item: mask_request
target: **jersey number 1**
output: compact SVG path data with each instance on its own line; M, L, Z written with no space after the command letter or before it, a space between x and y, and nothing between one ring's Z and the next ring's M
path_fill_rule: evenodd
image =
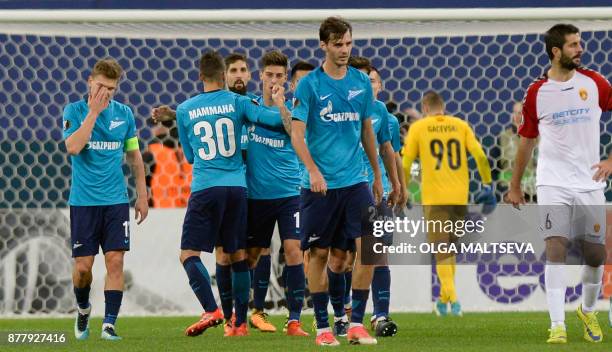
M437 159L436 170L440 169L443 161L445 150L448 155L448 162L450 169L455 170L459 169L461 166L461 146L459 140L452 138L454 139L449 139L445 147L442 141L438 139L431 140L430 145L430 150L433 157Z
M206 144L208 151L207 153L204 147L198 149L198 156L204 160L210 160L216 158L217 150L222 157L230 157L235 154L236 148L236 142L234 136L234 125L232 120L228 118L222 118L215 121L215 133L218 141L213 140L213 128L210 122L206 121L200 121L194 125L194 135L198 136L202 135L200 139L202 143ZM224 126L227 132L227 149L226 147L224 131Z

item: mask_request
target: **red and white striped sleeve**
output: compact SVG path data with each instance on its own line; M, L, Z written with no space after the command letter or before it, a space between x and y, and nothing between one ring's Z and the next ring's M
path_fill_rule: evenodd
M599 97L599 105L602 111L612 111L612 87L607 79L600 74L596 71L588 69L583 68L579 68L577 71L589 77L595 82L598 89Z
M537 97L540 87L547 81L544 77L533 82L528 88L523 101L522 117L520 125L518 129L518 134L523 137L530 138L537 138L539 134L538 126L539 120L537 112Z

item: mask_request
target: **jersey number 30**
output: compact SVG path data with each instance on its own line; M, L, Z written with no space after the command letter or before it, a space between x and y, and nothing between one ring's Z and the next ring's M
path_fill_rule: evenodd
M439 170L441 167L445 152L445 148L448 156L448 163L451 170L458 170L461 166L461 146L458 140L453 138L448 140L446 147L441 140L437 139L433 139L430 143L430 149L432 156L437 159L436 170Z
M194 135L199 136L202 143L206 144L208 151L207 153L205 148L198 148L198 155L201 159L206 160L214 159L217 155L217 153L224 157L230 157L234 155L236 151L236 143L234 133L234 125L232 120L228 118L222 118L215 121L214 126L215 132L213 135L213 127L209 121L200 121L194 125ZM217 140L212 137L215 135ZM227 136L227 146L226 143L226 134Z

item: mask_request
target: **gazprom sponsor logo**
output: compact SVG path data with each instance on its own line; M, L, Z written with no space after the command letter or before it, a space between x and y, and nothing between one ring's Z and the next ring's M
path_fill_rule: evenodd
M274 148L283 148L285 145L285 140L266 137L261 136L253 132L249 132L249 141L251 142L258 143Z
M96 150L117 150L121 148L122 148L122 143L116 141L112 142L104 141L91 141L86 145L87 149Z
M562 125L578 123L588 121L590 121L591 117L589 114L591 108L580 108L578 109L570 109L553 113L552 116L554 126L555 125Z
M351 112L342 112L338 113L332 113L322 116L321 117L322 120L326 122L350 122L359 121L360 119L360 115L359 113Z
M343 112L333 113L333 105L330 99L326 107L320 110L320 118L325 122L345 122L360 121L360 114L355 112Z

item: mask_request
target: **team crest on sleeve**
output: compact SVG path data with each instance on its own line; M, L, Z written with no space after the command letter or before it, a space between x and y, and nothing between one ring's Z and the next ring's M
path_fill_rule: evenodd
M600 224L596 223L594 226L594 231L595 233L599 233L599 232L601 228Z
M585 101L588 99L588 93L586 89L584 88L580 88L579 91L579 95L582 100Z
M64 130L68 130L69 129L71 125L70 120L64 120Z

